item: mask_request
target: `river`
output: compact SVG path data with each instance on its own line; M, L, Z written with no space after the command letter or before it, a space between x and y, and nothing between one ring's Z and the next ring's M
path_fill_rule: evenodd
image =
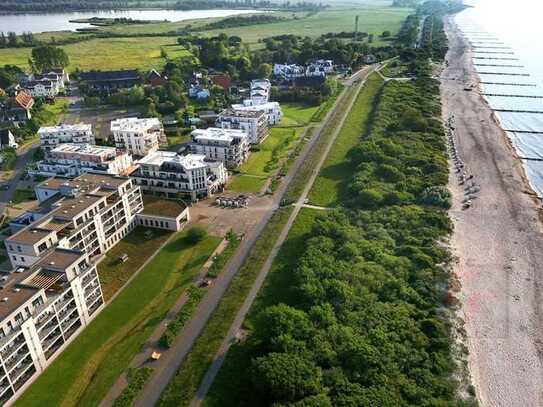
M543 45L543 25L541 21L543 6L540 1L528 0L468 0L464 3L474 6L457 15L456 22L472 44L475 68L478 72L482 82L481 89L502 124L523 162L530 184L539 196L543 197Z
M91 27L91 25L86 23L70 23L70 20L96 17L115 18L129 18L141 20L166 21L176 22L186 20L220 17L260 12L255 10L223 9L215 10L192 10L188 11L174 10L116 10L96 11L53 13L11 14L0 15L0 31L17 33L28 32L36 33L54 31L75 30L79 28Z

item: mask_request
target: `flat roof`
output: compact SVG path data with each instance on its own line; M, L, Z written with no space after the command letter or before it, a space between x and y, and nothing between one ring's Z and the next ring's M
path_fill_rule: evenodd
M58 126L54 126L42 127L38 130L38 134L47 134L56 133L62 131L77 131L75 132L91 131L92 127L91 124L79 123L77 124L62 124Z
M14 242L12 243L32 244L32 245L37 243L51 234L51 230L48 230L36 227L29 227L23 229L11 236L6 239L9 243Z
M144 207L142 214L147 215L163 216L164 217L175 218L181 214L186 208L186 207L182 202L178 201L163 199L147 195L143 195L143 199Z
M111 121L110 127L112 131L116 130L121 131L143 131L149 129L153 127L162 125L158 118L141 118L131 117L129 118L122 118Z
M73 179L53 177L38 184L38 188L44 188L56 190L60 189L61 187L76 188L83 190L92 190L99 187L103 187L115 189L131 180L129 178L110 175L89 173L85 173Z
M88 194L77 197L71 198L67 198L59 203L59 207L54 213L55 218L62 219L71 220L82 212L86 209L92 206L104 198L103 194L102 196L96 195Z
M55 270L59 271L63 271L67 268L72 265L83 257L85 253L77 251L66 249L62 249L57 247L52 251L37 262L36 266L41 268Z
M206 167L210 164L205 161L206 157L205 155L193 154L182 156L174 152L160 150L149 154L140 160L139 163L145 165L151 165L160 166L166 163L170 163L179 165L186 169L193 169Z
M216 141L232 142L234 138L247 138L247 134L243 130L235 129L226 129L218 128L210 127L212 128L194 130L191 134L196 140L203 139L207 140Z
M265 114L261 111L247 110L241 110L227 109L220 113L220 118L223 117L227 117L258 118Z

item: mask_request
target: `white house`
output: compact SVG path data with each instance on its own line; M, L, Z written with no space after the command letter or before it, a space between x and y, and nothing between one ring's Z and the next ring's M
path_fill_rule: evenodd
M167 144L163 126L159 119L155 118L121 118L111 122L111 131L113 134L117 149L123 149L136 156L145 156L150 153L157 151L161 144Z
M192 141L190 148L192 153L196 154L205 155L207 159L223 162L228 168L236 168L245 162L249 155L249 143L247 134L242 130L215 128L196 129L191 133Z
M58 126L47 127L43 127L38 130L38 135L39 135L42 148L46 151L53 149L60 144L68 143L79 144L95 144L95 140L92 131L92 126L89 124L80 123L71 125L66 124L62 124Z
M87 172L118 175L126 175L133 166L132 156L129 153L118 150L113 147L109 147L97 146L89 144L61 144L49 151L45 159L37 163L37 173L48 176L77 176Z
M8 129L0 129L0 149L9 148L18 148L18 145L12 132Z
M257 111L264 112L267 116L268 125L271 126L277 125L281 121L283 116L281 108L279 102L268 102L260 104L251 104L251 99L246 99L243 104L233 104L232 109L236 111Z
M334 71L333 60L328 60L318 59L320 60L311 61L307 64L306 71L306 76L326 76Z
M299 65L293 64L274 64L273 71L274 76L287 80L291 80L297 78L305 76L305 67Z
M216 123L216 127L227 129L239 129L245 131L249 138L249 142L252 144L259 144L268 134L268 119L267 114L263 111L226 109L219 114Z
M223 190L228 178L228 174L225 165L220 161L208 161L205 155L190 154L185 156L169 151L156 151L148 155L139 161L139 168L131 175L142 190L161 196L174 199L181 197L194 201L208 197L219 191Z
M271 82L267 79L258 79L252 81L250 87L250 99L253 105L268 103L269 99L271 90Z

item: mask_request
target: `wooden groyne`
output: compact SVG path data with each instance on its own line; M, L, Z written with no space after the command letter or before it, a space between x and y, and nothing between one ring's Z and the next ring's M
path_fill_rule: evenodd
M488 64L481 64L475 63L474 66L489 67L497 67L516 68L526 68L522 65L506 65Z
M473 48L482 49L503 49L510 50L512 49L511 47L507 47L489 46L480 46L472 45Z
M480 94L484 96L501 97L520 98L542 99L543 99L543 96L535 95L519 95L503 94L483 93Z
M512 52L505 52L487 51L474 51L475 53L486 54L492 54L509 55L513 55L516 53Z
M496 60L513 61L520 61L520 59L518 58L506 58L488 57L473 57L473 59L490 60Z
M539 131L521 130L509 130L507 129L504 131L509 132L521 134L530 134L543 135L543 131Z
M489 82L481 81L480 84L493 85L513 86L526 87L537 87L537 85L535 84L529 84L511 83L492 82Z
M543 114L543 110L541 111L525 110L505 109L491 109L496 112L511 113L515 113L534 114Z
M528 77L531 75L527 73L513 73L495 72L476 72L479 74L493 75L508 76L513 76Z

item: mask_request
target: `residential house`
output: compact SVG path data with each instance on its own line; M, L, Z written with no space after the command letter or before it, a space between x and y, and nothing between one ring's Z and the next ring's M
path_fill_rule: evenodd
M282 119L283 115L279 102L268 102L261 104L250 104L251 100L245 100L243 104L236 104L232 105L232 109L236 111L245 111L264 112L267 117L268 126L273 126L279 124Z
M41 146L46 152L52 150L60 144L68 143L77 144L95 144L95 140L92 132L92 128L90 124L79 123L71 125L67 124L62 124L58 126L47 127L43 127L38 130L38 134L40 138L40 142Z
M210 94L209 90L202 87L198 85L191 85L188 92L189 96L189 97L198 99L199 100L204 100L209 98Z
M126 89L141 84L141 78L137 70L122 70L118 71L97 71L83 72L79 74L79 84L91 90L109 92L121 89Z
M205 155L180 155L174 152L166 151L156 151L139 160L139 168L131 175L142 190L160 196L173 199L184 198L193 201L211 196L215 193L223 190L228 178L227 170L221 161L208 161Z
M250 92L250 100L252 105L255 105L267 103L269 100L271 89L271 84L269 80L265 79L259 79L251 81Z
M216 127L227 129L240 129L246 132L249 138L249 142L252 144L259 144L268 134L268 119L267 114L263 111L244 110L224 109L219 115L216 122Z
M12 122L16 124L23 124L31 119L31 109L33 108L35 101L27 92L21 90L17 92L15 96L9 97L3 105L0 105L0 122Z
M310 77L313 76L326 76L334 71L333 60L328 60L319 59L317 60L309 61L306 67L306 76Z
M112 147L97 146L89 144L61 144L48 152L44 160L37 162L37 174L48 176L66 176L71 177L78 176L87 172L118 175L128 175L133 166L132 155Z
M111 131L114 137L116 148L123 149L136 156L145 156L150 153L157 151L161 144L167 144L167 141L162 123L156 118L121 118L111 122Z
M206 110L204 111L200 111L197 113L199 118L201 119L201 121L207 125L214 125L219 115L214 111L210 110Z
M305 76L305 68L302 66L294 64L274 64L273 71L273 76L286 80L293 80L294 78L301 77Z
M222 88L226 91L230 88L232 82L229 76L225 74L212 74L214 75L209 75L210 80L213 84Z
M148 83L153 87L165 86L168 82L168 78L167 77L162 75L157 71L153 69L148 73L147 78Z
M249 149L250 147L247 134L242 130L215 128L193 130L191 134L192 142L190 145L190 151L195 154L205 155L208 160L220 161L228 168L237 168L246 161L249 155Z

